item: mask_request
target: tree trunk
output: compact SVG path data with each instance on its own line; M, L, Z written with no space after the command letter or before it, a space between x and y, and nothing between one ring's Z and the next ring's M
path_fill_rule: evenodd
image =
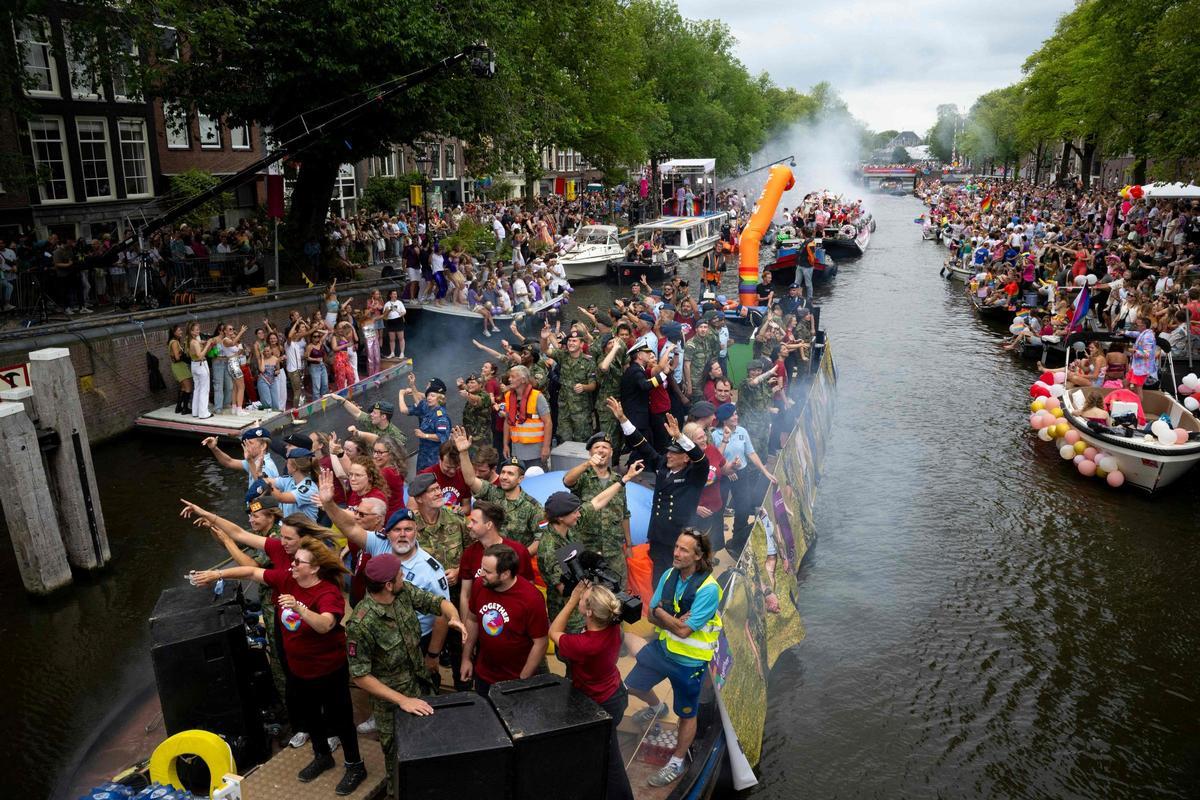
M324 224L330 206L334 185L341 162L336 155L328 156L317 150L304 153L296 184L291 194L290 205L281 238L281 281L289 283L301 282L301 272L314 282L326 280L327 270L323 261L325 238ZM321 247L322 253L316 266L305 254L305 244L315 242Z
M1056 178L1056 185L1063 186L1066 182L1069 170L1073 145L1069 140L1064 140L1062 153L1058 171Z
M1097 148L1097 143L1095 135L1089 135L1084 141L1084 147L1081 153L1081 176L1084 189L1088 189L1090 185L1093 161Z
M1035 168L1033 182L1037 186L1040 182L1044 145L1043 141L1039 139L1035 154Z
M1135 159L1132 166L1132 170L1131 185L1141 185L1146 182L1147 166L1147 158L1143 155L1138 155Z

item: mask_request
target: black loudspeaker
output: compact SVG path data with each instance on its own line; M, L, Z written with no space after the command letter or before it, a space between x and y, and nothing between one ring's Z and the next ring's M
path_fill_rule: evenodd
M397 763L387 767L394 770L399 797L409 800L445 800L449 798L487 798L491 800L504 800L513 796L510 792L513 745L487 699L472 692L463 692L426 698L434 710L434 715L421 717L399 712L395 713L395 734Z
M574 689L569 681L557 675L545 674L525 680L501 682L490 687L489 698L512 739L514 749L513 796L519 798L582 800L605 797L611 718L603 709L585 695Z
M152 661L167 734L174 734L183 730L200 729L216 733L229 742L239 769L263 762L269 754L263 722L262 699L254 687L269 667L262 651L249 648L243 616L243 601L240 584L232 584L221 596L202 588L165 589L150 619Z

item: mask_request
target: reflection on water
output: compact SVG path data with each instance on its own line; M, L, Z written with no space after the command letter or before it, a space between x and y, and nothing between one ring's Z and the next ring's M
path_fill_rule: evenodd
M1200 552L1194 532L1198 507L1194 475L1154 500L1080 479L1024 428L1032 370L995 347L1002 333L973 318L960 287L937 276L944 250L920 239L912 198L871 197L879 228L862 260L844 263L833 283L819 290L839 369L838 409L816 510L819 539L801 573L800 596L808 639L780 660L773 677L759 797L1128 797L1200 795L1200 724L1196 701ZM0 626L7 656L0 672L12 688L0 728L12 766L0 774L0 797L44 797L105 716L150 679L146 619L161 589L221 556L214 543L177 520L178 497L188 496L236 517L245 478L220 468L197 443L131 436L94 453L115 561L111 569L44 602L24 596L8 542L0 542ZM575 300L600 302L617 291L603 283L579 286ZM474 354L436 365L447 379L478 364ZM735 293L736 273L726 273L727 293ZM431 372L418 361L421 386ZM696 279L695 263L683 275Z

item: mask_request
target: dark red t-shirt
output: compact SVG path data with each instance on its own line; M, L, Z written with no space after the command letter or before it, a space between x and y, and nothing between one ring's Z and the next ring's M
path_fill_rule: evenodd
M352 489L347 491L346 498L346 507L357 507L363 499L370 498L376 498L388 503L389 499L385 493L379 489L372 488L367 493L360 495Z
M382 470L382 474L386 481L389 487L390 495L387 500L388 504L388 516L404 507L404 475L394 468L389 467Z
M722 511L723 505L720 490L721 469L725 463L725 459L719 448L710 443L706 447L706 452L709 468L708 476L699 498L699 504L712 511L718 513Z
M565 634L560 637L555 652L562 658L571 663L571 675L573 685L597 703L602 703L610 698L617 689L621 680L616 664L622 641L621 626L617 623L599 631L586 631L576 634Z
M443 471L439 462L422 470L419 473L433 474L442 490L445 505L453 511L471 499L472 494L463 477L461 469L452 476L447 476Z
M311 679L330 674L347 663L345 631L338 623L327 633L318 633L297 614L280 609L279 622L289 669L300 678ZM273 568L265 571L264 581L276 591L278 596L290 594L309 607L313 613L332 613L339 624L345 608L342 592L334 583L323 580L308 588L301 587L286 568Z
M472 580L477 577L481 566L481 562L485 548L478 542L473 542L464 549L459 566L459 574L462 581ZM502 536L502 544L508 545L516 552L519 561L518 570L518 575L532 582L534 578L532 560L527 548L521 543Z
M334 503L339 506L346 506L346 491L341 480L334 480L333 484L334 496ZM324 456L318 461L323 470L328 470L332 471L332 458L329 456Z
M280 539L271 537L267 537L265 542L264 551L271 560L274 568L278 568L286 570L290 568L292 557L288 555Z
M517 679L528 658L534 639L547 636L549 624L545 601L540 592L526 579L519 577L507 591L497 592L485 586L482 579L476 579L471 590L469 609L479 619L478 653L475 663L475 674L486 683Z

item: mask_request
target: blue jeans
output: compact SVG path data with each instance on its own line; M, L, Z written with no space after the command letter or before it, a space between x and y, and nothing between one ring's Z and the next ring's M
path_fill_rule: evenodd
M799 271L801 277L800 284L805 287L805 297L811 297L813 293L813 283L814 267L809 267L801 266Z
M328 392L329 387L327 370L324 364L314 364L310 363L308 366L308 372L311 384L311 395L313 399L318 399Z
M211 407L214 412L219 412L225 405L226 400L232 401L233 395L233 379L229 371L228 358L216 358L211 361L213 400Z
M7 272L2 276L0 276L0 295L2 295L2 305L10 305L14 289L14 282L9 278Z

